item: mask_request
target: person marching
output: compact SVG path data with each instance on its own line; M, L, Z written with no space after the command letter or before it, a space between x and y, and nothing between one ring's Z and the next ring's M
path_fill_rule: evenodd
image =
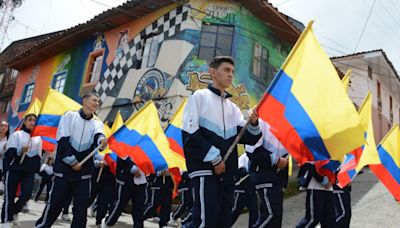
M3 176L5 172L4 169L3 163L5 152L6 152L7 142L9 135L9 124L5 121L1 121L0 124L0 182L3 178Z
M116 174L117 192L118 193L116 202L112 210L110 215L103 219L101 224L101 228L106 228L114 226L128 202L131 200L133 205L132 212L132 216L134 224L133 227L136 228L144 228L143 219L144 203L145 199L146 183L147 183L145 175L136 165L129 157L122 158L118 157L117 162Z
M190 213L190 209L192 208L193 203L191 187L191 181L188 175L188 171L184 171L181 176L182 176L182 179L178 186L178 193L180 197L180 203L178 207L174 212L172 215L172 219L175 221L179 221L178 220L183 218L182 215Z
M99 107L99 103L100 99L98 95L92 92L87 92L83 97L83 107L78 111L68 111L62 116L58 126L57 135L57 151L55 156L54 171L55 178L48 203L47 203L42 215L36 223L36 228L51 227L68 199L72 196L73 202L73 217L71 225L72 228L79 228L86 227L87 217L87 210L89 201L90 189L90 180L92 171L95 165L92 158L82 165L78 163L86 157L100 144L103 149L107 144L107 140L104 135L102 122L94 117L94 113Z
M161 206L159 217L160 218L159 223L159 227L163 227L167 225L170 219L171 208L172 198L172 192L174 187L174 183L168 170L158 171L154 183L150 187L152 191L150 197L149 204L145 205L144 215L144 219L150 218L154 216L158 207Z
M54 176L53 167L54 159L48 155L46 163L41 166L39 174L41 177L41 182L38 190L35 196L34 200L37 202L41 194L44 187L45 185L47 190L46 193L45 202L47 202L49 197L50 192L53 182L52 180Z
M333 193L332 183L329 182L328 178L317 173L315 166L312 162L308 162L303 164L302 171L304 174L301 178L305 180L302 186L307 186L306 207L306 212L305 217L302 218L296 226L296 228L311 227L316 227L320 223L323 228L335 228L335 209Z
M238 134L244 126L246 126L244 135L238 143L254 145L262 135L258 125L258 115L254 110L250 115L250 124L247 125L240 110L233 102L228 99L231 95L224 91L232 85L234 74L234 61L231 57L223 56L219 56L214 58L209 65L209 72L213 81L207 88L195 91L189 98L183 114L183 130L182 132L184 152L186 160L186 164L192 181L194 192L194 203L192 212L193 224L194 227L230 227L232 219L231 210L233 206L233 197L235 183L234 178L238 168L238 157L236 146L225 162L223 159Z
M1 214L3 227L8 227L10 226L9 222L13 222L13 224L18 224L18 214L30 198L33 190L34 174L38 172L41 164L42 144L41 136L31 137L31 132L35 125L37 117L35 114L28 114L24 119L21 129L11 134L7 144L7 149L5 155L5 159L10 161L9 165L6 169L4 203L3 201L2 216ZM16 197L17 187L20 182L21 186L21 192L18 201L14 203L15 195Z
M278 228L282 226L283 204L283 190L287 187L288 179L288 171L287 167L288 161L285 157L288 153L270 131L270 126L265 122L260 120L260 126L263 136L257 144L253 146L246 145L246 151L249 158L249 172L258 194L260 200L259 213L257 221L253 227L267 227Z
M234 205L232 209L232 221L231 225L235 224L235 223L239 216L242 212L245 207L247 207L249 214L249 218L248 227L252 228L256 222L258 214L257 207L257 197L255 187L253 182L249 176L249 159L245 152L239 158L239 168L237 178L235 185L235 190L234 192L235 196L234 201Z

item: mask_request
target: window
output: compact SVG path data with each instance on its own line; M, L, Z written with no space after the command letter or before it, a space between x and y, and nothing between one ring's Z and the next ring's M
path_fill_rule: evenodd
M253 74L258 81L265 83L269 83L272 79L272 77L268 79L268 54L269 54L267 49L260 45L259 43L255 42L254 48L253 69Z
M381 93L381 85L379 81L377 81L377 96L378 106L378 110L380 111L382 110L382 106Z
M65 71L63 72L61 72L54 75L52 84L52 88L57 91L61 93L65 92L64 91L65 84L67 75L67 72Z
M203 24L202 27L198 57L204 60L211 61L215 56L226 55L231 55L231 51L233 35L233 27L229 26L221 25L211 25Z
M155 37L150 37L145 40L145 44L143 53L142 58L141 68L153 67L156 61L157 55L158 55L159 43L159 36L153 36Z
M93 84L97 83L100 78L102 67L104 50L102 49L100 50L98 50L90 54L89 59L88 71L87 71L85 79L85 83L89 84Z
M21 100L21 104L27 104L31 101L33 93L34 87L34 83L30 83L30 84L25 85L23 92L23 94Z
M369 65L368 67L368 78L371 79L372 79L372 69Z

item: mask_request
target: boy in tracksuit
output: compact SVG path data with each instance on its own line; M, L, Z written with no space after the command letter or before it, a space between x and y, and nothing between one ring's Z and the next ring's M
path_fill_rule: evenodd
M156 209L161 205L159 217L160 219L159 223L159 227L167 226L168 222L170 219L171 208L172 198L172 192L174 187L174 183L167 169L164 171L159 171L153 184L150 186L151 192L149 203L145 206L144 215L144 219L153 217L156 213Z
M351 184L347 184L344 188L340 188L339 186L335 185L333 187L333 191L335 203L336 212L335 215L336 228L348 228L350 227L351 215Z
M143 228L143 216L145 196L146 184L147 183L146 178L144 174L135 164L130 157L122 158L118 157L117 162L116 174L117 192L117 197L116 202L112 209L110 214L102 220L101 228L106 228L114 226L121 214L123 210L129 201L130 199L132 202L132 215L134 224L133 228Z
M244 133L238 143L254 145L261 136L260 130L258 124L258 117L257 113L253 111L250 115L250 123L247 125L240 110L233 102L228 99L231 95L224 91L232 85L234 74L234 60L230 57L216 57L211 62L209 66L209 72L212 78L212 84L206 88L195 91L188 101L183 114L183 145L186 162L194 191L194 203L192 213L194 227L230 227L232 219L231 211L233 204L233 196L235 183L234 178L238 168L237 160L238 159L236 146L226 161L223 158L234 141L236 137L243 127L247 126Z
M315 165L310 162L303 164L302 173L304 173L305 184L307 185L306 208L306 212L305 217L300 220L296 227L296 228L311 227L315 227L320 223L322 228L335 228L335 208L332 185L326 176L322 176L318 174L315 168Z
M73 219L71 225L74 228L81 228L86 226L87 218L87 211L89 200L92 170L94 169L94 162L92 158L82 165L79 163L95 149L99 144L104 149L107 143L104 135L102 122L94 117L94 112L99 108L99 98L97 94L88 91L83 97L83 107L78 111L67 111L61 118L58 126L57 135L58 142L56 156L55 154L54 173L55 177L51 194L42 216L36 223L36 228L51 227L68 199L72 196L73 202Z
M192 196L191 185L191 181L187 172L186 171L182 173L182 179L178 187L178 192L180 196L180 204L174 213L173 212L172 218L173 220L177 220L180 218L187 212L192 208L193 201Z
M252 228L256 222L257 218L257 197L254 184L249 176L249 171L248 173L249 165L249 159L244 152L239 158L239 168L237 177L235 185L234 198L234 205L232 209L232 221L231 225L235 224L237 219L242 212L245 207L247 207L249 214L249 220L248 227Z
M96 199L96 225L100 225L103 218L106 216L107 212L111 213L111 210L115 201L116 195L116 181L114 175L109 168L109 167L104 159L104 155L99 154L95 156L95 164L96 168L92 178L92 188L91 197L89 203L91 206ZM100 177L99 182L97 182L98 176L101 169L102 171Z
M254 184L260 200L259 215L256 224L252 227L264 227L279 228L282 226L283 204L283 190L287 187L288 179L287 158L286 160L287 151L274 136L270 131L270 126L264 121L260 120L260 126L263 136L257 144L253 146L245 145L246 151L249 158L249 170L250 176Z

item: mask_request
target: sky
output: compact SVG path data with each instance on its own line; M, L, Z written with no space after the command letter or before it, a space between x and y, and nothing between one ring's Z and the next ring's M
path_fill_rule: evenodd
M340 56L353 53L377 49L383 49L396 68L400 70L400 16L400 1L396 0L268 0L282 12L306 25L310 20L314 20L313 29L318 39L325 50L330 56ZM24 0L21 7L14 10L14 21L10 24L2 46L2 50L13 41L68 28L87 21L96 15L110 8L126 2L126 0Z

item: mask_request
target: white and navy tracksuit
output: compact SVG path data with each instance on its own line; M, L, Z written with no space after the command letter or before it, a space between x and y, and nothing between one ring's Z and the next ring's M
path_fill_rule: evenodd
M161 174L161 172L157 172L157 175L152 185L150 185L151 192L148 203L145 207L144 214L144 219L150 218L154 216L158 207L161 206L159 217L160 218L159 225L161 227L166 226L170 218L172 198L172 192L174 187L174 183L169 173L166 170L166 174Z
M2 180L4 174L5 174L3 166L4 154L5 156L7 141L8 141L8 137L4 137L4 138L0 140L0 180Z
M253 227L271 227L273 228L282 226L283 204L283 190L287 187L288 179L288 167L278 171L277 164L279 161L280 157L284 157L288 154L286 150L270 131L270 126L264 121L260 120L259 124L263 135L257 144L253 146L245 145L246 151L249 161L249 171L251 179L253 182L260 200L257 222L255 223Z
M348 228L350 227L351 215L351 184L346 185L343 189L336 185L333 186L333 191L335 200L336 224L336 228Z
M5 176L5 188L4 201L2 211L2 222L8 222L13 220L13 215L19 213L30 198L33 190L34 174L38 172L40 167L40 159L42 152L42 141L40 137L31 137L29 130L24 127L21 130L17 131L10 135L7 145L7 149L5 155L5 160L11 162L7 165ZM18 201L14 203L17 189L19 182L21 185L21 193ZM28 152L25 155L24 161L20 164L23 153L22 148L24 146L29 146Z
M99 145L101 140L104 139L103 126L102 122L96 119L92 116L88 117L84 114L82 110L77 111L69 111L62 116L57 131L57 139L58 143L54 166L54 173L55 177L53 187L51 191L50 198L41 217L36 223L36 227L50 227L57 218L65 204L65 201L72 196L73 202L73 219L70 227L82 228L86 226L87 216L87 211L89 200L91 184L90 180L94 164L93 159L90 159L82 165L82 169L78 172L74 171L71 167L81 161L95 149Z
M53 166L47 164L43 164L40 169L39 175L41 176L41 182L38 191L36 192L35 201L38 201L44 187L45 185L46 187L46 193L45 202L47 202L49 197L53 182L52 179L54 177Z
M191 178L194 191L194 203L192 213L194 227L229 227L231 223L232 217L231 211L233 204L233 196L235 183L234 176L238 168L237 148L235 148L225 163L226 167L226 172L219 176L213 175L214 165L219 164L229 148L233 143L237 135L246 123L240 110L233 102L228 99L231 95L225 92L221 94L220 90L215 89L210 85L208 88L195 91L190 97L185 108L183 118L183 144L187 167ZM254 145L262 135L258 126L253 126L249 124L244 134L239 143Z
M105 220L105 224L108 226L112 226L116 223L122 212L125 207L130 199L132 202L132 215L134 224L133 227L138 228L143 228L143 216L145 196L146 178L143 172L139 170L137 166L133 163L130 157L128 157L123 159L118 156L117 163L116 173L117 193L117 198L109 216ZM134 175L138 170L142 173L140 177L134 177Z
M249 218L248 227L252 228L256 221L258 216L257 205L257 197L255 188L253 182L249 176L248 170L249 164L249 160L245 152L239 158L239 168L237 178L235 185L234 198L234 204L232 210L232 221L231 225L235 224L237 219L242 212L245 207L247 207L249 214Z
M114 202L115 202L117 194L116 187L116 179L114 175L110 170L109 165L104 166L98 183L97 179L101 168L97 167L93 173L92 180L92 188L89 204L91 206L96 199L96 225L100 225L102 220L106 215L108 211L110 215L111 214ZM96 167L99 161L102 160L104 156L97 156L97 159L101 159L95 161Z
M182 179L178 187L178 191L180 198L180 203L178 207L175 211L172 216L173 219L176 220L179 218L183 218L182 216L185 214L189 213L190 209L191 209L193 204L193 200L191 188L191 181L189 177L188 172L183 172L181 176L182 176Z
M307 186L306 207L306 212L305 217L301 219L295 228L301 228L316 227L320 223L322 228L335 228L335 208L333 192L333 188L331 187L327 189L325 187L329 182L328 178L324 176L319 175L315 169L314 165L309 163L305 163L301 168L301 172L308 176L304 178L309 182ZM308 177L309 174L312 177Z

